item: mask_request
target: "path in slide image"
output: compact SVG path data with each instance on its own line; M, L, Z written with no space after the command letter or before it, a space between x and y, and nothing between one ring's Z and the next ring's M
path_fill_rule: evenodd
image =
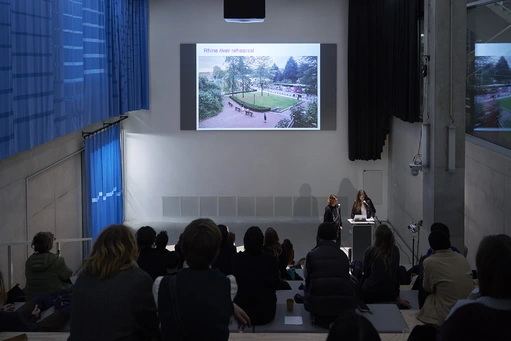
M236 106L240 107L240 105L233 101L228 96L224 96L222 103L223 105L223 111L216 116L204 120L199 122L199 128L274 128L277 123L282 119L286 118L289 119L290 115L289 109L281 113L266 112L267 119L265 124L264 121L264 113L253 111L253 116L246 115L244 111L240 112L236 111L234 107ZM233 108L228 105L229 100L233 104Z

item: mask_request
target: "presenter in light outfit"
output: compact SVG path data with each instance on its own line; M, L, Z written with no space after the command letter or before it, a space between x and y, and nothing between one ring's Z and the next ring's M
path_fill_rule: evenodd
M325 208L324 217L324 222L330 222L334 224L337 229L337 235L336 240L337 246L341 247L341 238L342 226L341 209L338 203L338 199L336 195L333 194L328 197L328 204Z
M370 198L369 198L364 190L359 190L356 198L353 204L351 215L352 220L355 215L363 215L369 218L374 218L376 211L372 202Z

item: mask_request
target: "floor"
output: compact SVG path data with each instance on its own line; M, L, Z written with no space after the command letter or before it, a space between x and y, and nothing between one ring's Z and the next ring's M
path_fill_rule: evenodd
M319 219L309 218L277 218L233 217L220 220L215 220L216 223L227 225L230 231L236 233L236 245L240 251L243 249L243 237L247 229L251 226L259 226L264 233L265 229L271 226L278 232L281 244L284 239L288 239L293 243L295 254L295 261L305 257L308 252L315 246L316 241L317 228L320 223ZM183 230L193 218L175 218L164 221L131 220L124 223L135 230L143 226L150 225L158 232L162 230L167 231L169 238L169 246L168 248L172 250ZM395 234L397 244L401 251L400 260L401 265L404 265L407 269L411 267L411 251L407 248L405 243ZM351 243L351 236L349 224L343 229L342 242L343 249L347 254Z

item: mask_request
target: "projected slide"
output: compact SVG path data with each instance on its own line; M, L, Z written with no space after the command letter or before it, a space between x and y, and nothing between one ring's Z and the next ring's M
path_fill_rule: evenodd
M196 44L197 104L197 130L320 130L320 44Z
M511 131L511 43L482 43L480 44L475 44L475 64L473 76L474 88L474 110L471 124L473 124L473 131L489 132L494 131Z

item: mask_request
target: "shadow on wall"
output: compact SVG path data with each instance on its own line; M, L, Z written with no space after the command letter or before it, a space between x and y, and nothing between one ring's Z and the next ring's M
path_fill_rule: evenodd
M312 195L312 189L310 185L306 183L301 185L299 192L299 196L294 203L293 212L293 217L319 217L318 208L318 203L317 198Z
M343 225L342 238L344 240L350 236L349 231L349 225L347 219L351 217L351 210L358 191L358 189L354 187L350 179L346 178L343 178L340 183L337 195L339 204L340 204L343 221Z

